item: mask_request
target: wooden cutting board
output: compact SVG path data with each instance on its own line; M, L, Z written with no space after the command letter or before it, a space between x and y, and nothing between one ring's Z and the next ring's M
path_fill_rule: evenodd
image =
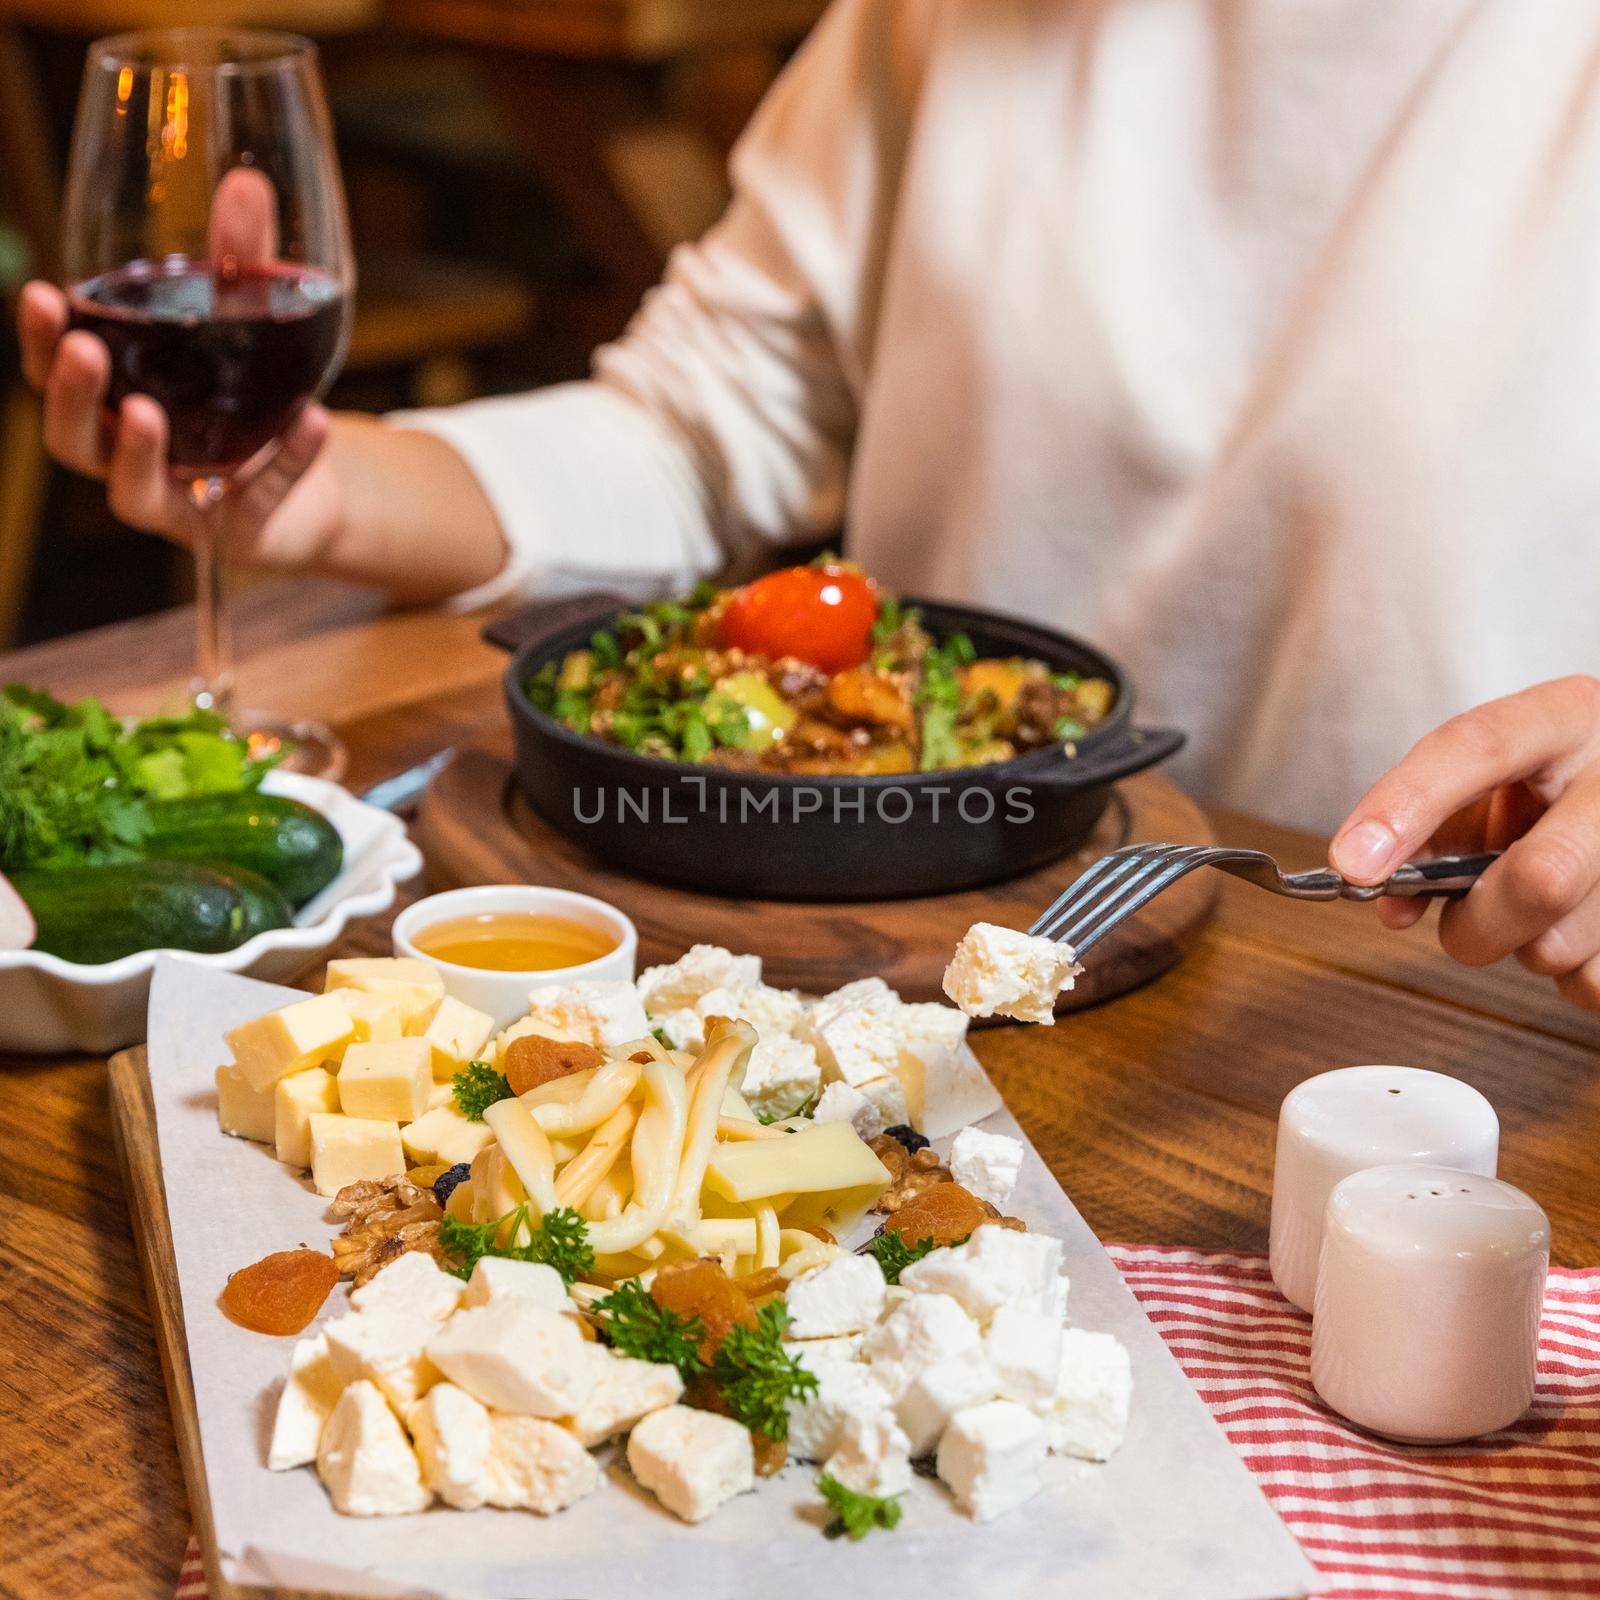
M276 1587L241 1589L225 1581L220 1573L177 1275L169 1225L146 1052L141 1046L113 1055L108 1064L109 1097L115 1141L137 1249L143 1272L186 1489L212 1600L336 1600L320 1592Z
M516 882L575 890L602 898L627 912L640 930L640 966L676 959L691 944L705 942L762 954L767 981L818 995L868 973L879 974L908 1000L938 1000L943 970L959 938L976 921L1027 927L1086 866L1111 850L1132 842L1217 843L1201 809L1158 772L1145 772L1121 784L1089 839L1077 851L1030 874L981 889L929 898L868 903L805 903L734 899L646 881L590 855L535 814L515 784L508 756L492 746L463 749L428 788L413 826L433 889ZM1057 1009L1075 1010L1121 995L1173 967L1212 915L1220 887L1217 874L1195 873L1183 879L1096 945L1091 963Z

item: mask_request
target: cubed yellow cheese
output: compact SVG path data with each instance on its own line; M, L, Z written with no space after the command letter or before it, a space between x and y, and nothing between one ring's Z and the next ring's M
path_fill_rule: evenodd
M275 1141L277 1157L281 1162L302 1169L311 1165L310 1119L314 1114L335 1113L340 1110L340 1097L336 1080L326 1071L315 1069L280 1080L275 1088Z
M339 1105L348 1116L409 1123L424 1114L433 1083L430 1046L422 1038L404 1038L392 1041L350 1045L345 1052L337 1077Z
M237 1065L216 1068L219 1125L224 1133L269 1144L274 1142L274 1090L272 1086L259 1090L253 1088Z
M343 1003L326 994L300 1001L236 1027L225 1035L240 1070L253 1089L266 1090L279 1079L337 1059L354 1035L354 1024Z
M313 1114L310 1121L312 1183L319 1194L330 1197L349 1184L364 1180L377 1181L403 1174L406 1164L396 1121L356 1118L338 1114Z
M431 1111L444 1106L455 1106L453 1081L441 1082L436 1081L431 1088L426 1110Z
M401 1006L393 996L366 993L355 988L340 988L329 991L345 1006L351 1017L354 1029L353 1042L362 1043L394 1041L402 1037L404 1031Z
M403 1031L408 1034L419 1034L432 1017L444 995L444 980L438 970L426 962L409 958L341 958L328 963L325 988L329 993L346 987L394 1001L400 1009Z
M441 1001L422 1036L431 1047L433 1077L446 1082L473 1060L481 1059L495 1028L495 1021L491 1016L465 1004L452 996L446 995Z
M724 1199L744 1203L778 1196L862 1188L876 1184L880 1190L889 1183L889 1172L848 1122L816 1123L783 1138L719 1143L713 1148L706 1176L707 1187Z
M429 1110L402 1130L402 1144L409 1158L419 1166L437 1162L452 1166L462 1162L468 1162L495 1139L493 1131L486 1123L470 1121L451 1104Z

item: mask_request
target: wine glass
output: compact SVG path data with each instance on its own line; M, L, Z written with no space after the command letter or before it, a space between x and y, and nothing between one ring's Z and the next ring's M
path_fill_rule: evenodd
M64 205L63 257L71 326L100 336L111 354L110 407L132 392L152 396L168 413L170 469L192 505L198 640L194 701L221 714L261 755L287 749L286 766L336 777L344 766L344 748L328 729L233 709L232 654L223 601L223 557L236 491L268 461L300 411L332 382L347 343L354 278L343 189L314 45L296 36L225 28L183 27L119 35L91 45L74 130Z

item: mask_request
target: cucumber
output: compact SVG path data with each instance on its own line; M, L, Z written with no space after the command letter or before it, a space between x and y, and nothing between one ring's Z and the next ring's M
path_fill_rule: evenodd
M32 869L11 874L11 881L36 918L38 933L33 947L77 963L100 964L143 950L168 948L210 953L233 949L251 934L251 914L246 892L225 875L194 863L151 860L119 864Z
M340 873L344 853L338 831L316 810L291 798L252 792L207 796L160 802L151 806L152 829L141 848L154 859L235 864L261 876L277 887L296 910Z
M233 864L218 861L199 863L231 882L240 891L245 907L245 940L259 933L292 926L293 909L280 889L259 874Z

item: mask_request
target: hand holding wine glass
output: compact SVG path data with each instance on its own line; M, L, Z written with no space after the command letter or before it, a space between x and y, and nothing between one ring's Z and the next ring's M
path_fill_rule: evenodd
M298 39L221 29L178 29L106 40L91 49L75 134L65 209L63 256L70 285L64 308L71 329L51 360L63 307L43 290L31 289L23 313L25 355L46 392L47 443L62 460L106 474L130 521L182 531L196 556L199 651L196 700L230 711L231 661L221 604L219 545L232 523L259 530L314 456L327 420L308 405L330 382L344 348L352 275L343 198L312 45ZM336 766L338 746L324 730L260 726L240 730L294 740L303 765ZM92 389L119 418L113 430L83 401ZM158 487L155 466L164 461L171 487Z

